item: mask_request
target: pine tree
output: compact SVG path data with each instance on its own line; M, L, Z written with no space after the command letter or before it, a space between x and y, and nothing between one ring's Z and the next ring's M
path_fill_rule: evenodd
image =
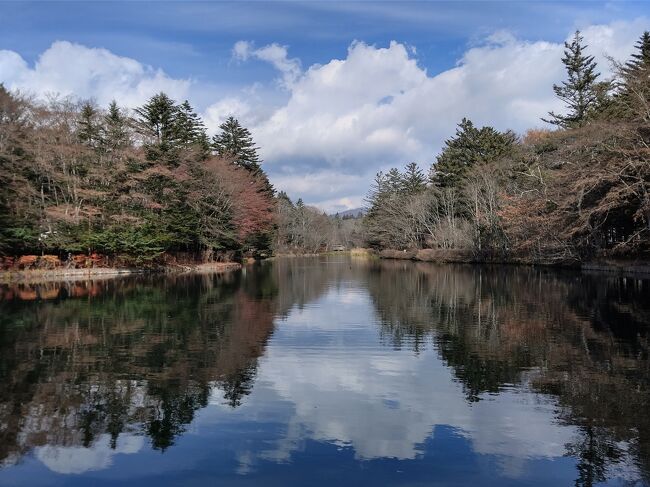
M397 193L401 191L402 187L402 176L397 168L392 168L386 173L385 180L385 189L389 192L393 193Z
M580 126L585 123L593 109L597 106L599 98L596 80L600 75L596 71L596 64L593 56L588 56L583 53L588 46L583 45L583 38L577 30L570 44L565 41L565 49L562 61L566 68L568 79L561 84L552 86L556 95L564 102L568 110L568 114L564 115L549 112L549 118L542 121L565 128Z
M423 191L426 187L426 180L424 174L415 162L411 162L406 167L401 179L401 191L407 194L415 194Z
M137 116L135 123L137 131L152 141L146 144L151 149L157 149L149 153L150 157L155 157L158 151L165 153L176 147L179 140L178 120L179 110L174 101L162 92L151 97L147 103L141 107L134 109Z
M469 168L479 164L484 164L505 155L511 151L516 139L515 135L512 131L500 132L488 126L477 129L470 120L464 118L459 124L454 137L445 141L445 146L432 167L431 180L438 187L460 187Z
M77 136L82 143L93 148L99 147L101 139L101 127L98 121L98 110L91 102L87 102L82 105L78 121L77 122Z
M293 203L288 195L285 191L282 191L278 192L277 197L278 201L282 201L286 203L290 206L293 207Z
M249 130L242 126L235 118L231 116L225 122L220 125L221 132L213 137L212 147L219 156L234 157L234 163L254 173L258 173L261 171L260 160Z
M625 65L623 69L625 74L632 76L636 76L640 73L645 73L650 75L650 31L645 31L635 45L637 52L632 54L630 60Z
M186 99L178 108L177 121L176 119L179 141L181 143L187 145L199 143L207 140L206 130L203 122L199 116L193 109Z
M650 118L650 84L650 32L646 31L636 43L637 52L633 53L630 60L624 65L619 68L620 88L615 98L619 116L630 119L637 119L646 120Z
M235 118L231 116L225 122L220 125L221 132L213 137L212 144L212 148L219 156L230 157L234 158L234 164L242 167L262 179L265 192L272 196L275 191L268 178L260 166L261 162L257 152L257 148L254 143L250 131L241 125Z
M114 100L109 104L108 112L104 118L104 143L109 150L115 150L127 146L129 143L127 120L119 108L115 100Z

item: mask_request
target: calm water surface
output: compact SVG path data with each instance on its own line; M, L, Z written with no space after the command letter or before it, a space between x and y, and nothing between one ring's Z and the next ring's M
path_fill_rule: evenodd
M275 260L226 275L150 277L0 288L0 485L262 485L269 486L310 485L650 485L650 281L523 268L496 268L371 261L341 257Z

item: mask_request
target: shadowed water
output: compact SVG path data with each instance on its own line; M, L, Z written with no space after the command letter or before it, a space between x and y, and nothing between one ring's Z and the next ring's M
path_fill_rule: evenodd
M232 274L140 277L109 280L0 287L0 485L338 485L650 485L650 281L530 268L447 266L341 258L282 259L253 266Z

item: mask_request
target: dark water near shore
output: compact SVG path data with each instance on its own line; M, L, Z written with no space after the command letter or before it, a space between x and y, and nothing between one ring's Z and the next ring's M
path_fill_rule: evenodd
M269 486L308 485L650 485L650 281L525 268L450 266L405 262L383 262L339 257L277 260L229 274L141 277L36 286L0 287L0 485L262 485Z

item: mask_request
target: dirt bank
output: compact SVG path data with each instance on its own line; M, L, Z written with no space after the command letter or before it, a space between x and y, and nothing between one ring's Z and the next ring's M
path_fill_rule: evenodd
M437 249L403 250L386 249L379 252L379 257L383 259L394 259L409 260L438 263L477 263L527 265L537 265L574 268L590 272L603 272L621 275L644 276L650 276L650 262L643 260L626 260L626 261L606 259L588 262L556 262L552 263L532 262L525 259L506 259L485 261L476 258L471 252L457 249Z
M104 278L137 274L158 273L185 273L194 272L201 273L224 272L240 269L242 264L234 262L213 262L215 263L188 264L147 268L104 268L104 267L76 269L57 268L53 269L40 269L0 271L0 283L22 282L31 283L64 280L78 280Z

